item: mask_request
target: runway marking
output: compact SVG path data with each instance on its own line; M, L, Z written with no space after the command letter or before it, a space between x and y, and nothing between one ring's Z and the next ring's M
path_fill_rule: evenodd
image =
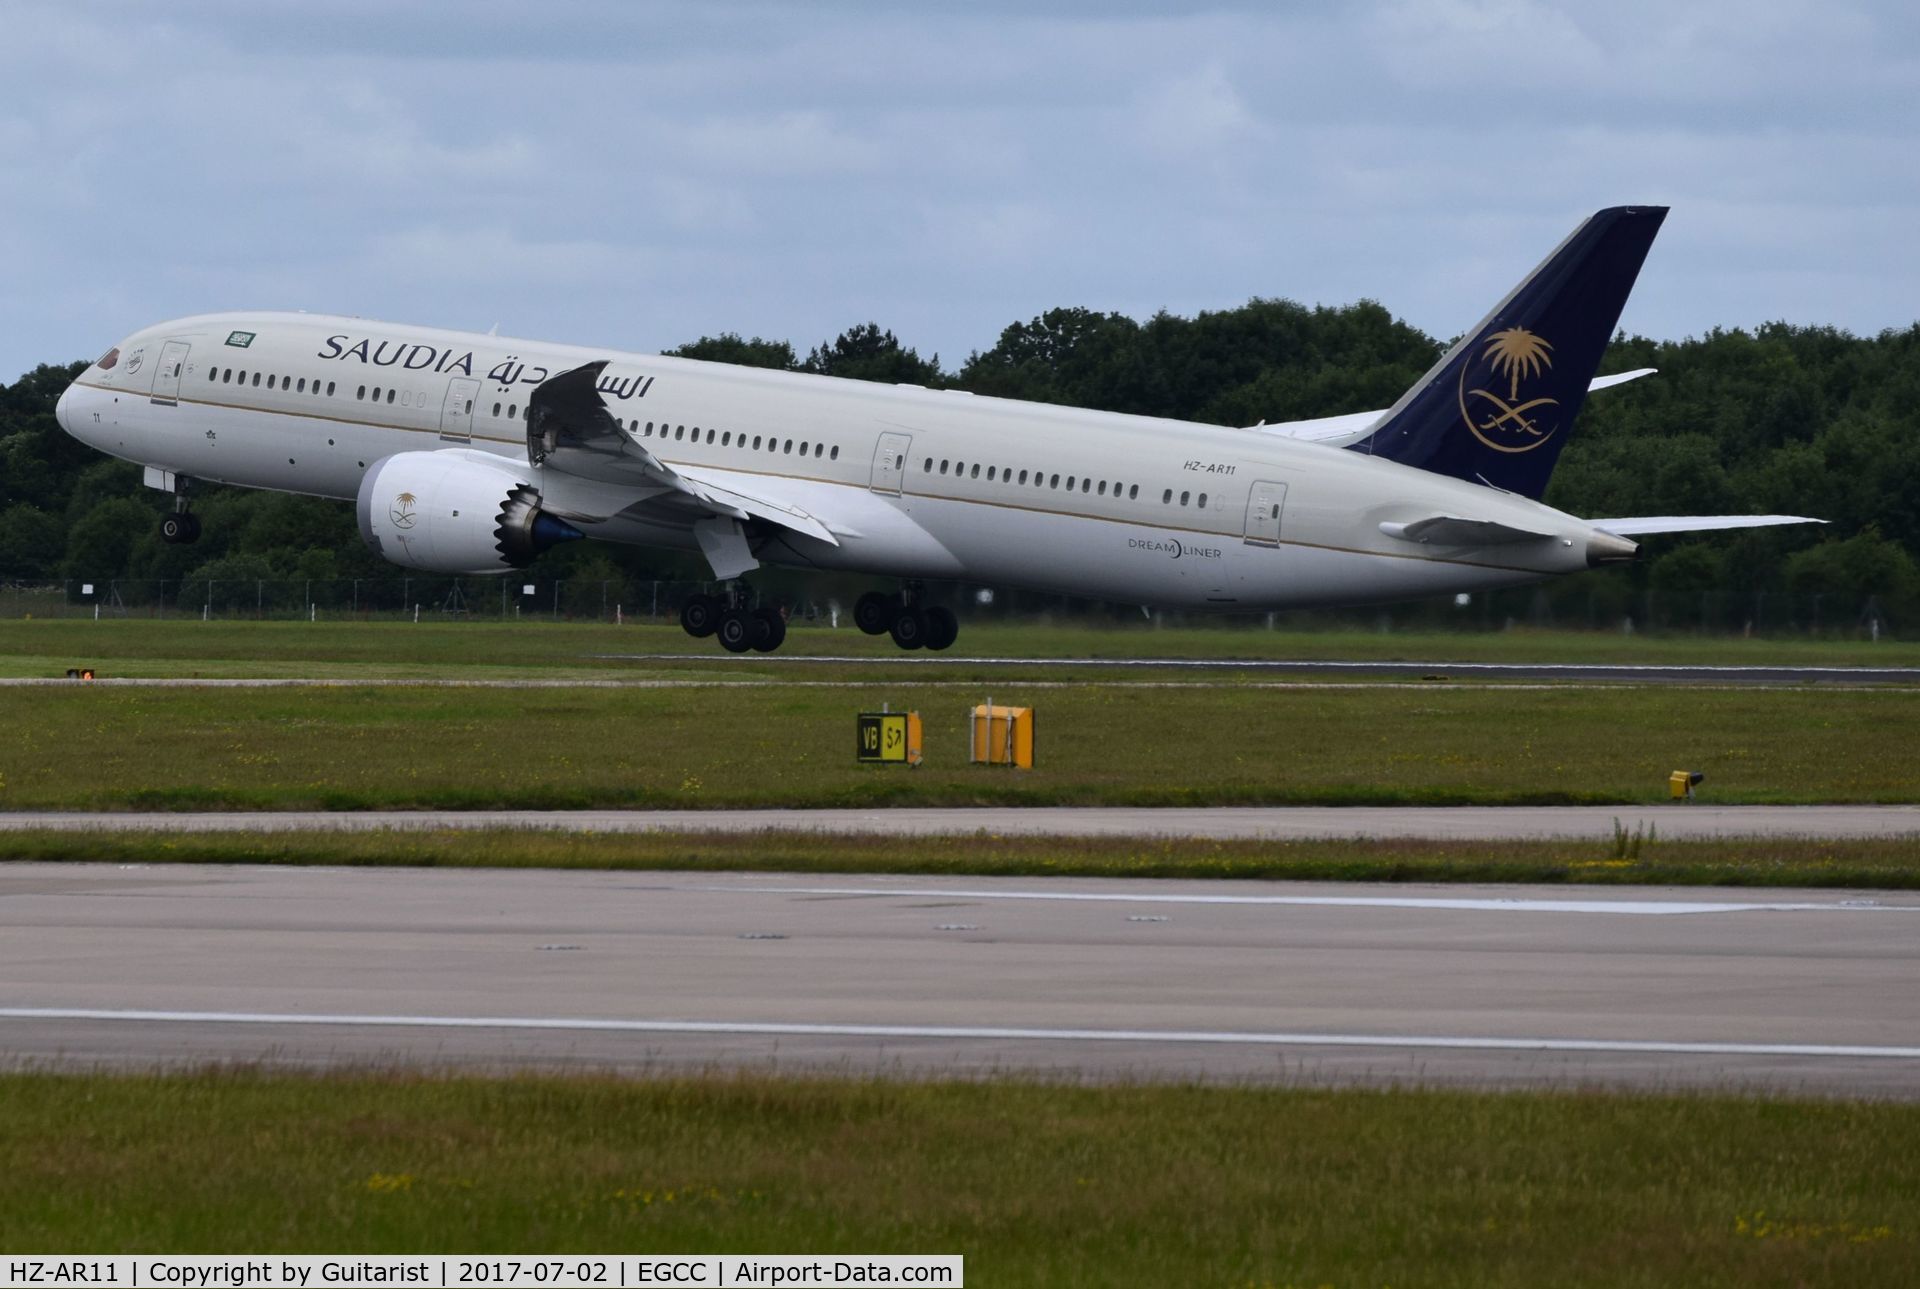
M947 889L737 885L710 885L686 888L704 893L730 893L1012 900L1270 906L1347 907L1450 911L1641 915L1650 916L1746 912L1920 912L1920 904L1911 905L1856 901L1828 903L1679 901L1675 900L1606 900L1376 896L1240 895L1050 891L952 890Z
M1530 1037L1102 1029L989 1026L933 1026L667 1020L567 1017L473 1017L0 1007L0 1019L67 1020L209 1024L557 1031L764 1036L1118 1042L1293 1047L1336 1047L1845 1058L1920 1059L1920 1046L1710 1042Z

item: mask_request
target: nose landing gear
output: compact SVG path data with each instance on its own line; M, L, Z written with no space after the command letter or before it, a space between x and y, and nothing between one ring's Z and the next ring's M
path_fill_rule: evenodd
M864 594L856 601L853 617L860 630L871 635L889 634L897 646L906 650L925 648L936 651L948 648L957 640L959 626L952 612L940 605L921 607L922 588L916 583L908 583L896 597L873 591Z
M190 511L187 493L188 479L183 476L177 478L175 486L175 511L163 518L160 528L161 539L168 544L189 544L197 541L201 534L201 523Z

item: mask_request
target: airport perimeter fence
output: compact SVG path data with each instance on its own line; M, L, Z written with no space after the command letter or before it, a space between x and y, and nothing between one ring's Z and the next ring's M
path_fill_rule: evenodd
M1898 639L1920 634L1920 610L1876 597L1770 592L1652 592L1598 580L1585 585L1553 585L1360 608L1228 615L1152 610L1035 593L956 585L930 586L929 600L950 605L968 621L1083 623L1235 629L1495 632L1523 628L1638 633ZM718 589L712 582L677 580L568 579L519 574L507 577L399 577L344 579L268 579L0 578L0 618L119 618L311 621L468 621L672 623L686 598ZM850 609L863 584L811 586L790 580L781 585L750 590L755 603L779 608L793 625L851 629Z

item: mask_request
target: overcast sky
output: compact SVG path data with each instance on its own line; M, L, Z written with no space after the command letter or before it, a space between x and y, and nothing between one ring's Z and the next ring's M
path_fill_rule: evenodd
M1508 0L1184 7L1141 4L543 3L104 3L11 0L0 42L0 380L43 362L94 356L126 331L167 317L227 308L302 308L651 351L726 329L811 344L870 319L952 368L1010 323L1065 304L1144 315L1234 306L1257 294L1333 304L1369 297L1441 337L1467 327L1586 213L1609 203L1673 206L1622 325L1661 338L1779 318L1872 332L1920 318L1920 5L1754 0L1554 3Z

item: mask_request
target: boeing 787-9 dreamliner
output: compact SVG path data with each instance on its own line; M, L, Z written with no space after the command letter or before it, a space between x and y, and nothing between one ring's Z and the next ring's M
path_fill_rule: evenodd
M162 536L188 542L199 534L188 485L199 480L353 500L364 541L398 565L439 574L510 573L558 543L581 538L699 551L726 592L688 601L681 623L733 651L777 649L785 634L779 615L750 608L739 579L762 564L865 574L894 585L859 598L855 623L908 649L949 647L959 630L952 612L923 598L926 581L963 580L1180 609L1240 611L1384 601L1515 585L1634 557L1636 535L1817 521L1786 515L1578 519L1539 501L1587 393L1648 373L1593 376L1666 209L1621 207L1591 215L1389 409L1287 424L1218 426L304 313L242 312L196 316L147 327L117 343L75 381L57 405L64 430L100 450L144 465L146 483L176 496Z

